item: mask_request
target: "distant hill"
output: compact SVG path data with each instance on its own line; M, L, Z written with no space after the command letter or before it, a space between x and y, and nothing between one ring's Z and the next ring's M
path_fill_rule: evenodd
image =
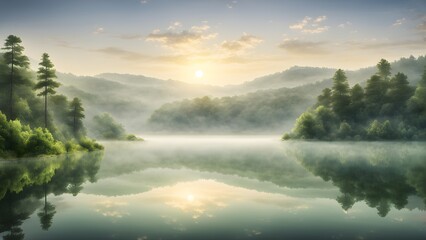
M298 116L315 102L316 98L325 87L331 87L334 69L308 68L302 68L296 67L280 73L255 80L241 85L242 87L253 86L261 87L285 85L289 80L285 78L291 75L299 75L305 84L292 88L286 88L262 90L237 96L217 98L199 98L166 104L155 111L149 119L149 123L153 130L179 132L273 132L278 133L284 130L288 131ZM408 75L411 85L415 85L419 80L426 65L426 57L420 57L416 59L411 57L392 63L392 74L402 72ZM367 79L376 72L376 68L372 67L355 71L346 71L351 87L356 83L364 84ZM326 73L331 75L321 81L309 82L316 78L310 74L315 72L324 77Z
M63 85L57 90L70 97L76 96L81 98L86 108L86 119L90 121L93 116L102 112L109 112L131 132L144 132L148 130L147 121L153 112L164 104L181 100L209 96L213 98L229 96L236 101L240 101L251 98L253 100L244 100L246 104L253 104L257 97L262 104L276 104L273 95L278 98L278 94L288 94L292 92L290 89L295 87L305 94L304 98L306 102L298 104L299 107L310 106L323 87L331 86L331 79L336 69L307 67L293 67L282 72L265 76L237 85L232 85L221 87L197 84L192 84L174 80L163 80L140 75L105 73L92 77L58 73L58 79ZM403 72L408 75L410 81L414 86L420 78L423 68L426 64L425 55L418 58L410 57L401 59L392 63L392 73ZM365 82L376 70L375 65L371 67L354 71L346 71L350 84ZM293 114L298 115L306 109L298 109ZM286 104L280 96L280 104ZM247 97L243 96L248 93L255 93ZM158 123L155 129L160 129ZM268 127L264 125L263 130Z

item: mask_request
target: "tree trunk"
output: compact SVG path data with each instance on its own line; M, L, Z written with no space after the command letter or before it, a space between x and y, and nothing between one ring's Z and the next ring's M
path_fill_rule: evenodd
M47 91L47 86L45 86L45 113L44 115L45 127L47 130L47 94L48 96Z
M11 69L10 84L9 107L9 119L12 120L13 120L13 84L14 66L14 48L12 45L12 58Z

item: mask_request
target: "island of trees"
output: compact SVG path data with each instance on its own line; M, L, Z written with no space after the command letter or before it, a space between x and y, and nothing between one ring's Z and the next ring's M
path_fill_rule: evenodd
M350 88L345 72L339 68L334 75L332 88L325 88L317 99L317 103L297 119L293 131L282 136L284 140L293 139L338 140L426 140L426 67L421 79L415 88L409 85L406 75L399 72L391 77L391 64L383 58L377 65L378 72L367 80L365 87L357 84Z
M43 54L36 74L29 69L29 58L23 54L24 48L19 37L10 34L5 41L0 58L0 158L7 158L28 156L60 154L77 150L85 150L92 151L103 147L87 136L82 120L84 116L84 109L81 100L77 98L70 101L66 96L57 94L55 89L61 86L59 82L55 81L56 77L54 66L47 52Z

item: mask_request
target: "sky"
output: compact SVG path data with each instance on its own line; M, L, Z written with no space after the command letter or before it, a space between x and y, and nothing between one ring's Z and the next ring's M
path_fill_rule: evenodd
M106 72L137 74L164 79L170 79L203 84L219 85L236 84L262 76L282 71L296 65L301 66L327 67L353 70L374 65L382 58L393 61L403 57L426 55L426 0L359 0L355 1L335 0L136 0L12 0L0 0L0 40L11 34L21 37L26 55L33 60L32 68L36 68L42 53L47 52L51 57L57 71L79 75L94 75Z

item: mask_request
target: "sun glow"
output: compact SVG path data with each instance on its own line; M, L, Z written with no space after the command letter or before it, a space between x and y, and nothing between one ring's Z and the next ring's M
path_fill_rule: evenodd
M204 76L204 72L201 70L197 70L195 73L195 77L198 78L202 78Z
M190 194L186 196L187 201L192 202L194 201L194 196L191 194Z

